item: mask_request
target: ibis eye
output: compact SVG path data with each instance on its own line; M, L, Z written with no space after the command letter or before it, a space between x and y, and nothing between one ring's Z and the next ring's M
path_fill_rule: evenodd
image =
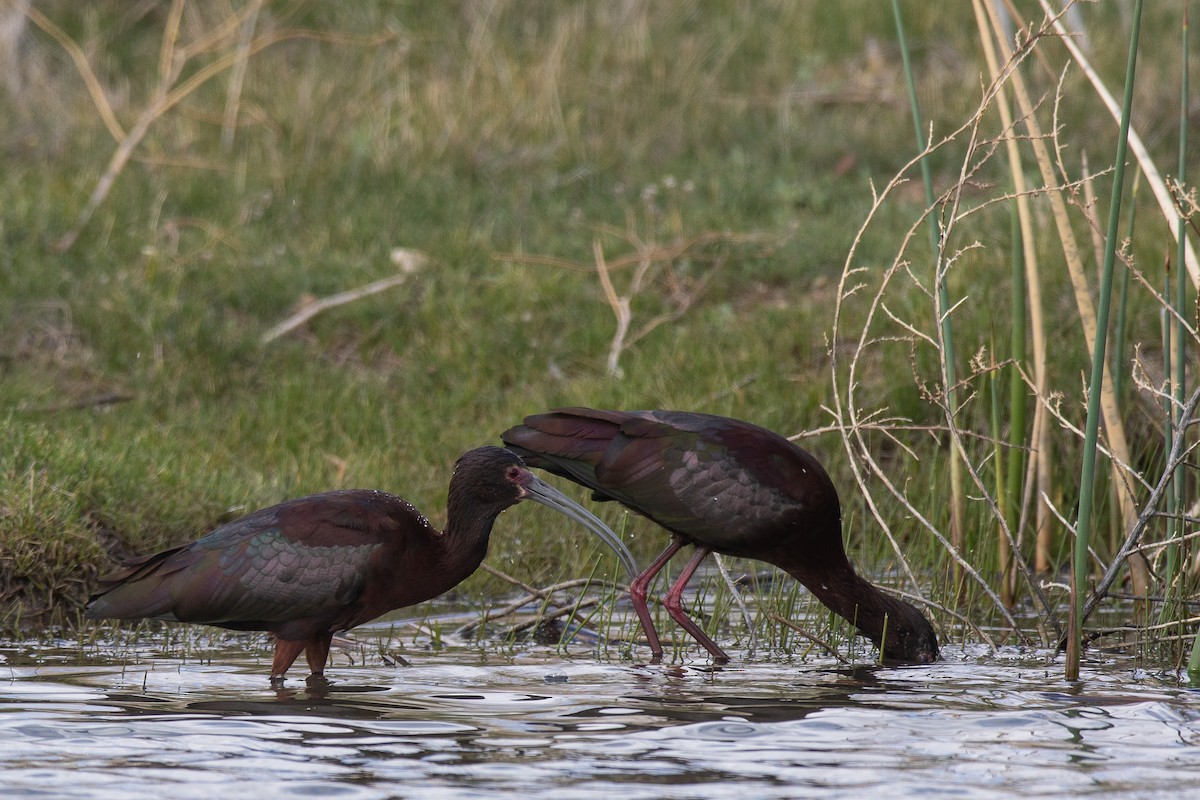
M520 468L514 465L510 466L506 472L506 477L512 481L516 481L520 478L521 472Z

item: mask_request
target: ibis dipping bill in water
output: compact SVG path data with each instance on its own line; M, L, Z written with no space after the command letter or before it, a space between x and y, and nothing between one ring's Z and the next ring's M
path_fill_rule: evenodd
M691 543L696 550L662 601L670 616L719 661L729 658L683 611L681 596L690 578L710 552L768 562L788 572L821 601L879 647L886 663L931 663L939 657L938 642L932 625L915 607L882 591L855 573L843 548L840 502L832 480L815 457L778 434L749 423L720 416L676 411L613 411L572 408L531 416L501 435L504 443L527 463L590 488L596 500L614 500L659 524L673 535L671 543L631 584L632 601L656 660L661 658L662 648L647 607L648 587L655 576L682 547Z
M194 542L126 562L123 569L101 579L101 587L85 607L88 618L150 618L207 624L229 629L270 631L276 637L271 681L280 681L302 651L314 676L323 675L333 635L369 621L389 611L437 597L473 574L485 557L493 524L500 513L526 498L549 507L586 526L616 552L631 577L638 571L628 549L600 520L531 473L516 455L500 447L481 447L459 457L449 485L446 530L438 531L410 504L397 496L374 490L347 490L311 495L266 508L226 524Z

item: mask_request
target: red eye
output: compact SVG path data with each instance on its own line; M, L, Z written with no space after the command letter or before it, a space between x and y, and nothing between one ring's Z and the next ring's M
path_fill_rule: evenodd
M521 475L521 469L517 466L514 465L509 467L506 473L506 477L511 481L517 482Z

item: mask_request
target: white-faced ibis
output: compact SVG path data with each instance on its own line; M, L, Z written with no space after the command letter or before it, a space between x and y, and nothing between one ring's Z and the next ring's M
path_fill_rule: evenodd
M528 463L592 489L596 500L614 500L659 524L673 535L672 543L631 584L632 601L656 660L663 653L647 607L647 590L653 578L684 545L692 544L696 551L662 601L670 616L719 661L729 658L684 612L681 597L687 582L710 552L770 562L789 573L823 603L881 648L883 660L895 663L928 663L938 659L938 644L932 625L914 606L884 593L854 572L843 547L840 501L830 477L815 457L778 434L744 421L699 413L664 411L609 411L575 408L534 415L502 434L503 442Z
M498 447L480 447L459 457L449 486L446 530L438 531L412 505L397 496L374 490L345 490L312 495L265 508L224 525L192 543L128 561L121 570L102 579L101 589L88 603L85 614L91 618L149 618L207 624L229 629L270 631L276 637L271 681L281 679L303 650L312 674L322 676L333 635L371 620L387 612L433 598L457 585L477 569L485 557L493 524L500 513L524 499L541 503L587 526L615 551L631 577L638 571L628 549L600 520L531 473L514 453Z

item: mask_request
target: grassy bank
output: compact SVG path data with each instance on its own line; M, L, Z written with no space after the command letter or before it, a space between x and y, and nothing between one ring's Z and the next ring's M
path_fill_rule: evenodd
M70 615L111 548L140 551L186 540L240 512L310 491L366 485L400 492L440 524L450 466L461 451L489 441L524 414L559 405L694 409L746 418L788 434L831 426L846 373L836 372L864 329L881 344L863 349L855 403L913 421L889 431L867 430L862 443L938 531L945 529L946 418L938 403L937 356L912 333L930 329L929 251L905 240L926 206L916 181L898 187L874 211L873 198L916 154L893 17L881 3L666 3L262 4L253 20L222 5L184 4L174 49L163 47L172 5L45 3L26 29L2 134L0 310L0 437L0 563L7 622ZM1000 202L961 221L950 247L964 251L948 279L955 300L970 298L955 317L959 364L974 399L988 372L970 367L980 349L1002 362L1011 325L1009 208ZM985 67L969 3L951 12L912 3L904 9L923 112L937 139L964 124L978 109ZM535 509L518 508L501 518L489 562L531 583L587 573L600 552ZM1056 355L1050 367L1066 418L1080 420L1079 377L1088 355L1044 201L1038 195L1039 250L1049 262L1042 290ZM894 494L873 499L933 599L984 626L1000 616L976 585L959 596L947 550ZM843 492L851 552L873 575L896 569L897 560L863 498L843 437L830 431L803 441L826 462ZM1073 180L1084 149L1098 172L1113 153L1114 127L1077 70L1067 73L1057 119ZM1161 164L1173 164L1179 57L1164 46L1148 54L1135 120ZM929 156L938 193L960 184L975 205L1008 193L1006 165L968 152L960 138ZM1119 86L1127 20L1110 8L1084 7L1084 23L1102 76ZM1140 469L1162 462L1161 416L1126 380L1126 416ZM997 584L993 522L984 504L974 504L961 552L989 586ZM280 338L263 337L307 303L402 273L399 285L323 312ZM1047 40L1025 65L1048 130L1063 50ZM1156 303L1137 287L1130 295L1128 341L1152 355L1160 334ZM899 252L915 276L886 290L887 311L910 328L872 329L870 293ZM598 250L631 310L629 336L614 356L615 317L596 270ZM1165 227L1150 209L1133 253L1148 274L1161 264ZM1074 436L1056 428L1059 508L1073 506ZM85 211L122 138L138 132L138 120L149 122L92 214ZM986 444L992 417L980 400L964 400L957 424ZM645 559L663 540L650 526L634 522L631 547ZM77 45L104 98L99 104L58 36ZM1173 11L1156 8L1146 27L1176 42ZM838 292L844 269L868 268L861 293ZM500 588L481 574L462 589L483 596ZM1068 564L1060 528L1050 569ZM946 629L971 633L947 612L932 612ZM962 181L964 157L984 165Z

